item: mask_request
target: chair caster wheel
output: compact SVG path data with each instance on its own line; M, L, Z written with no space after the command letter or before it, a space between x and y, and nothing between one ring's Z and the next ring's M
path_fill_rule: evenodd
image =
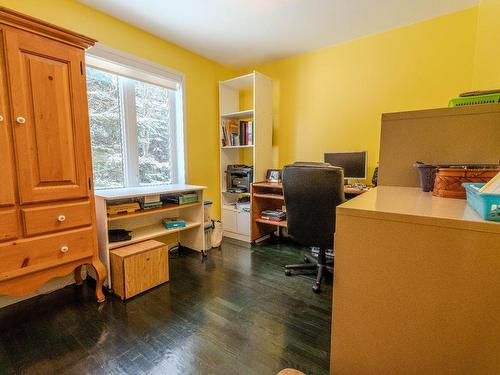
M288 276L292 276L292 274L291 270L286 269L285 271L285 275Z
M202 258L206 258L208 256L208 252L206 250L202 250L201 252L202 256Z
M313 292L317 294L321 293L320 292L320 285L318 284L314 284L312 288Z

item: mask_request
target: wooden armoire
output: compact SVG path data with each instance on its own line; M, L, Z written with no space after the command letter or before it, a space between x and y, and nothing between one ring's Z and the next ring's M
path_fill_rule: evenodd
M85 50L94 44L95 40L4 8L0 9L0 295L21 296L35 292L50 279L74 273L76 282L81 283L81 266L91 264L95 269L97 277L96 295L99 302L104 300L102 285L107 273L98 256L96 231L85 69Z

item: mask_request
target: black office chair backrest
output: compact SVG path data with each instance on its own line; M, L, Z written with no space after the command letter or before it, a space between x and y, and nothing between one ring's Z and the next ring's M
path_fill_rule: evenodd
M284 167L282 180L287 214L287 222L288 234L296 241L305 246L315 246L323 248L332 248L335 229L336 206L345 201L343 186L344 182L343 169L323 163L313 163L298 162Z

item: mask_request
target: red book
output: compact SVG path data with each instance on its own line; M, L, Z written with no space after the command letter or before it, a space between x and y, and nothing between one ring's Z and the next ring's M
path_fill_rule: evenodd
M283 221L286 219L282 217L280 217L282 218L278 217L262 216L261 217L262 219L270 221L277 222Z

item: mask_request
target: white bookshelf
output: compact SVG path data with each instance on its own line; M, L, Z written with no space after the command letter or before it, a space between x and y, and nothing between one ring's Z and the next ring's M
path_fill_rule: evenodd
M253 182L264 180L267 170L273 168L272 155L272 99L273 91L271 78L255 71L246 75L219 82L220 118L219 124L220 166L221 213L224 236L244 241L250 242L251 214L233 206L240 196L249 194L238 194L227 192L226 171L229 164L244 164L253 166ZM253 144L245 145L223 145L222 140L223 136L222 123L228 120L253 120Z
M196 251L204 252L206 248L204 230L204 218L203 193L206 186L201 186L177 184L150 186L99 190L95 192L97 227L98 231L98 242L100 258L107 268L108 276L105 282L108 288L112 290L112 278L110 267L110 251L117 248L151 239L159 239L170 234L178 233L178 239L181 245ZM141 198L153 195L180 193L195 192L198 197L196 202L183 205L170 204L158 208L144 209L131 213L125 213L113 215L107 215L107 205L125 199ZM130 240L118 242L109 242L108 229L126 229L132 232ZM186 221L186 227L168 229L162 224L162 220L169 217L180 217Z

